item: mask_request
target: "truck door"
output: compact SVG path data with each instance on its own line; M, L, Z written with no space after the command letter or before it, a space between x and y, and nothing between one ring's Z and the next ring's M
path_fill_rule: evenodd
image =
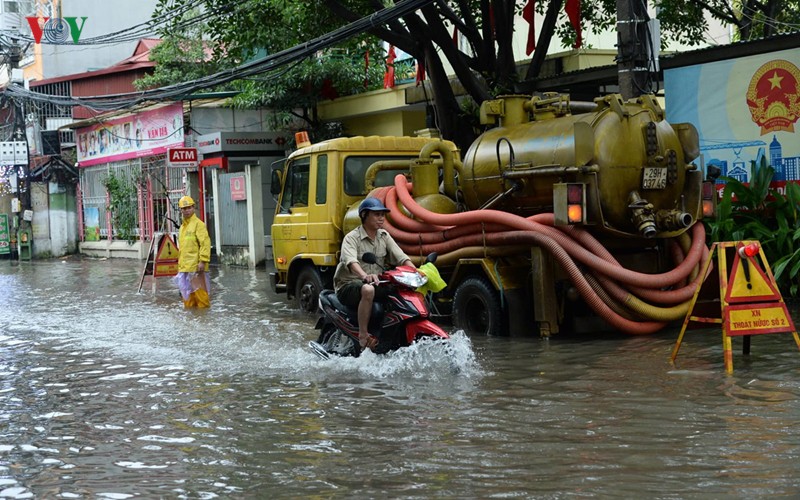
M286 168L283 190L279 205L274 220L272 230L274 256L292 257L308 251L309 184L310 178L310 157L304 157L293 160Z

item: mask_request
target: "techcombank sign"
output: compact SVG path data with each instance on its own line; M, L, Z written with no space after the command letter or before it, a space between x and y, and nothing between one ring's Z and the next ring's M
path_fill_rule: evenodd
M197 140L197 146L199 153L204 155L216 153L243 152L268 151L278 151L283 152L287 139L283 134L271 132L218 132L199 136Z

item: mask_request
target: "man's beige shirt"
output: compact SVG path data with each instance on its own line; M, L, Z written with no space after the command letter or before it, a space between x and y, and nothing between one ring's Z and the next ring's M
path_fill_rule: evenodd
M359 226L345 235L342 243L340 259L334 277L334 287L337 291L347 282L355 280L360 281L359 276L350 270L349 265L354 262L358 262L364 271L368 274L380 274L386 265L399 265L409 259L385 229L378 230L375 240L370 239L363 227ZM377 264L368 264L362 261L361 256L367 252L373 252L377 257Z

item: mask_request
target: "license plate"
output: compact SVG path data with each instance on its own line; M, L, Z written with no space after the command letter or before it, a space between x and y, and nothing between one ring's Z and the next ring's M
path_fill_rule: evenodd
M645 167L643 172L642 189L662 189L666 188L667 180L667 169L662 167Z

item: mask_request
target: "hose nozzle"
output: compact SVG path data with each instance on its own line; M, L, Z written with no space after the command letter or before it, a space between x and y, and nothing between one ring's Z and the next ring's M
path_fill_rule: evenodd
M694 221L693 216L687 212L683 212L679 210L674 209L672 210L659 210L656 215L657 226L665 230L671 230L684 229L690 227Z
M655 237L657 232L653 205L639 195L637 191L633 191L629 194L628 201L628 208L631 209L632 215L631 219L639 232L643 237L649 239Z

